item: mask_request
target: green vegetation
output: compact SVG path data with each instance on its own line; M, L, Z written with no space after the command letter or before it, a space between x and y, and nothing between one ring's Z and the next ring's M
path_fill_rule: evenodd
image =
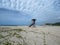
M0 39L3 38L5 37L1 34L0 35Z
M22 30L22 29L2 30L2 31L0 31L0 40L3 40L0 42L0 45L15 45L16 44L16 45L27 45L27 43L26 44L24 39L20 33L25 31L26 32L25 30ZM15 37L18 40L19 39L20 40L21 39L23 43L15 42L16 41L10 40L10 38ZM4 35L2 35L4 33L7 32L7 35L4 34ZM2 39L2 38L4 38ZM20 41L20 42L22 42ZM5 36L4 35L5 35ZM12 44L13 43L13 44Z
M3 43L3 45L13 45L11 43L7 41L8 42Z
M60 22L56 22L58 23L47 23L44 25L49 25L56 26L60 26Z

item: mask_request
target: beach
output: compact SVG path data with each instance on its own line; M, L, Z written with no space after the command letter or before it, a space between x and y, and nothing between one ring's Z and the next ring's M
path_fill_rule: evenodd
M34 27L22 26L0 26L0 45L8 45L6 44L15 45L60 45L60 26L38 26Z

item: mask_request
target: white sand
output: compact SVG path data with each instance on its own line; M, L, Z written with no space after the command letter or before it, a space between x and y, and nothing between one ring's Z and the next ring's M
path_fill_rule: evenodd
M56 45L60 45L60 26L37 26L34 28L35 27L22 26L0 26L0 31L3 30L7 30L18 29L22 29L26 31L24 33L24 31L20 33L17 34L21 34L23 38L24 38L25 43L22 41L23 39L17 39L16 37L8 38L11 40L16 42L20 42L21 43L22 42L22 45ZM25 44L26 42L28 44ZM15 45L17 45L16 43ZM13 33L13 32L12 31L12 33ZM1 42L1 39L0 41ZM1 45L2 45L3 44L1 44ZM23 43L24 43L24 44L23 44Z

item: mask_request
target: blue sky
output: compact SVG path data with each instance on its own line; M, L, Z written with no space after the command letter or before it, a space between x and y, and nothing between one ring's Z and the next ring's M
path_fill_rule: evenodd
M14 25L28 25L32 22L30 22L32 18L33 20L33 18L37 19L36 24L39 25L46 23L51 23L60 22L60 0L0 0L0 24L6 24L4 25L8 24L11 25L9 24Z

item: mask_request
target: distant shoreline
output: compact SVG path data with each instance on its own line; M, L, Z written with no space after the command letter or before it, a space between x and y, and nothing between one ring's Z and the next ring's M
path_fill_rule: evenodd
M3 26L1 27L8 26L8 27L11 26L23 26L21 27L25 26L29 27L26 25L0 25L0 27ZM60 25L40 25L40 26L53 26L51 27L56 26L60 26ZM35 26L38 27L39 27L39 25L37 25Z

